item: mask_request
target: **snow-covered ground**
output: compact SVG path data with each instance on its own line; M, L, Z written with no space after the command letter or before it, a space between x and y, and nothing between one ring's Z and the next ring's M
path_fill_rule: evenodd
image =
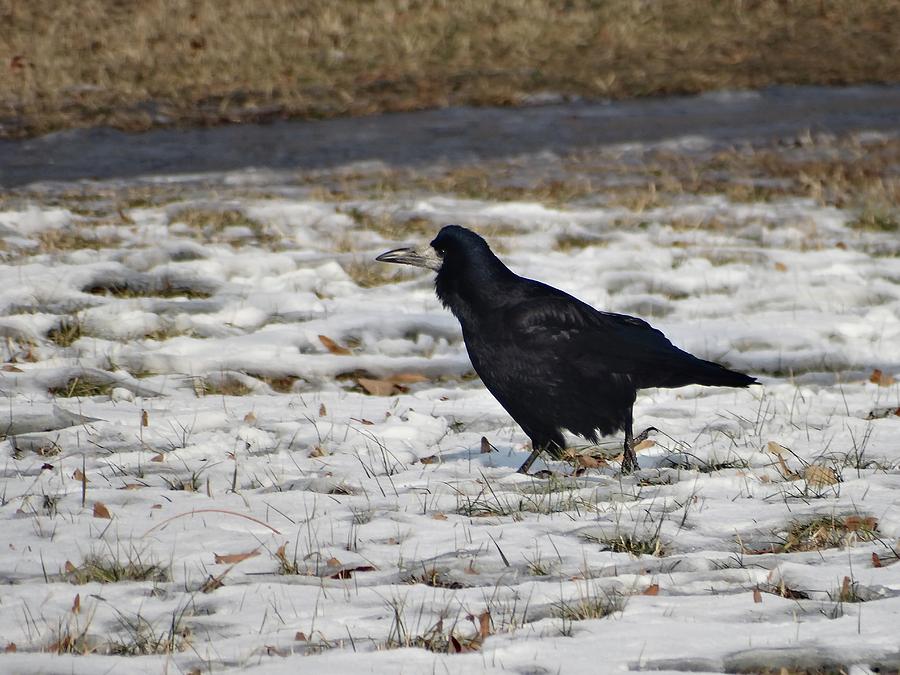
M722 196L690 196L652 209L475 201L431 196L345 201L292 197L249 198L229 193L226 198L127 208L108 220L90 218L75 200L53 207L17 202L0 213L1 442L0 669L3 673L203 672L590 673L635 670L709 672L893 672L900 666L900 383L900 264L896 233L850 228L854 213L799 199L735 204ZM602 309L641 315L686 350L758 376L763 385L746 390L693 387L642 391L636 404L636 426L663 430L639 454L641 471L620 476L614 438L595 454L552 464L536 478L514 473L527 454L525 435L472 375L457 323L434 297L431 275L380 265L370 259L401 243L423 243L449 221L479 229L514 271L555 285Z

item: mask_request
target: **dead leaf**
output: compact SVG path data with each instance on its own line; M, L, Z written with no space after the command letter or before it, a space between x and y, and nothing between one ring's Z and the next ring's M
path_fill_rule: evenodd
M163 462L165 461L165 457L164 453L158 453L158 454L151 457L150 460L152 462Z
M340 560L335 557L331 557L325 562L329 566L336 567L341 565L341 564Z
M803 471L803 477L810 486L817 487L822 487L836 484L840 481L833 468L813 464L805 467Z
M655 596L659 594L660 589L659 584L651 584L641 593L644 595L651 596Z
M762 603L762 596L761 592L759 588L754 588L753 593L753 599L754 603L758 603L756 604Z
M393 382L399 384L413 384L428 381L429 378L419 373L398 373L390 376L388 379Z
M243 419L244 423L250 424L250 425L254 424L257 420L256 415L252 412L248 412Z
M462 653L463 649L462 645L456 637L450 634L450 642L451 650L455 653Z
M285 543L278 547L276 551L275 556L280 559L284 559L286 556L286 543Z
M96 518L100 518L111 519L111 515L107 507L101 502L95 502L93 506L93 516Z
M74 615L80 612L80 594L76 594L73 603L71 611Z
M608 464L605 460L596 458L588 454L576 454L575 460L579 466L585 468L585 469L600 468L604 466L608 466Z
M322 402L319 407L319 409L318 413L319 417L323 417L326 416L327 412L326 407Z
M408 391L407 388L390 380L374 379L361 377L357 379L358 384L363 388L365 392L371 395L384 396L389 396Z
M258 548L244 553L228 554L224 554L222 555L214 553L214 560L216 564L235 564L247 559L261 555Z
M149 418L148 411L142 408L141 413L141 427L149 427Z
M224 586L223 579L225 575L231 568L229 568L222 574L216 577L209 575L199 589L203 594L208 594Z
M788 268L784 263L780 262L776 262L774 265L775 270L781 272L786 272Z
M480 454L488 454L497 450L488 440L485 436L482 436L480 443Z
M881 369L874 369L869 377L869 381L883 387L889 387L895 383L895 378L888 374L883 373Z
M873 532L877 529L877 518L870 516L863 517L855 515L845 517L844 524L847 530L856 531L863 530Z
M10 642L5 646L4 651L6 653L14 653L17 651L17 647L15 643L14 642Z
M6 372L20 372L18 373L24 372L23 370L13 365L9 364L5 364L2 366L2 370Z
M432 519L445 521L447 520L447 516L440 512L438 513L433 514Z
M798 480L802 477L798 474L790 470L783 456L779 454L777 458L780 470L784 478L791 481Z
M350 355L351 351L345 347L342 346L330 338L324 335L318 335L318 337L321 342L330 353L337 355Z
M878 553L873 552L872 555L872 566L876 568L884 567L883 566L883 564L880 558L877 554Z
M486 639L491 633L491 616L490 611L486 610L479 617L479 635L482 640Z
M309 452L309 457L322 457L327 455L327 452L321 446L317 445Z
M82 472L81 470L75 469L72 476L74 480L80 481L85 483L90 482Z
M767 444L767 451L773 454L778 455L783 455L788 452L787 448L774 441L769 441Z
M420 464L433 464L437 463L441 460L438 455L434 455L425 457L419 459Z
M851 580L849 576L845 576L843 579L840 595L840 599L849 599L851 596Z
M153 511L154 510L162 509L162 505L160 504L154 504L150 507Z
M297 631L295 634L295 641L307 641L308 639L305 633L301 631Z
M336 579L348 579L352 578L352 572L362 572L375 571L376 567L369 565L358 565L356 566L352 566L344 567L329 578Z
M657 444L653 439L647 439L637 444L634 448L634 452L639 452L648 448L653 447Z

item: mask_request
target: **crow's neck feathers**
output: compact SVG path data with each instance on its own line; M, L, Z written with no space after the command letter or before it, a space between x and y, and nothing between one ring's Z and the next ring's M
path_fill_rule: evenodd
M503 304L505 295L502 291L504 285L519 279L491 250L482 239L478 244L448 250L444 262L435 279L435 290L441 302L459 318L471 316L472 312L483 312L494 309Z

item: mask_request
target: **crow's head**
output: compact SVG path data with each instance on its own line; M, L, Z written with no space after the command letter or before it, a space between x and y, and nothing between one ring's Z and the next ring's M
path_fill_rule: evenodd
M375 260L422 267L445 273L455 269L460 270L479 266L482 261L495 259L486 241L476 233L456 225L447 225L441 229L437 236L431 241L429 246L420 249L406 248L395 249L379 255Z

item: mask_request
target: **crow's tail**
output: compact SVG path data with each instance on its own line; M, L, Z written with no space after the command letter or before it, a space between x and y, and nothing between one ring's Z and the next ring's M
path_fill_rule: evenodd
M688 368L671 373L671 380L660 386L669 387L675 387L693 384L712 386L745 387L759 383L756 378L727 368L717 363L700 359L696 359Z

